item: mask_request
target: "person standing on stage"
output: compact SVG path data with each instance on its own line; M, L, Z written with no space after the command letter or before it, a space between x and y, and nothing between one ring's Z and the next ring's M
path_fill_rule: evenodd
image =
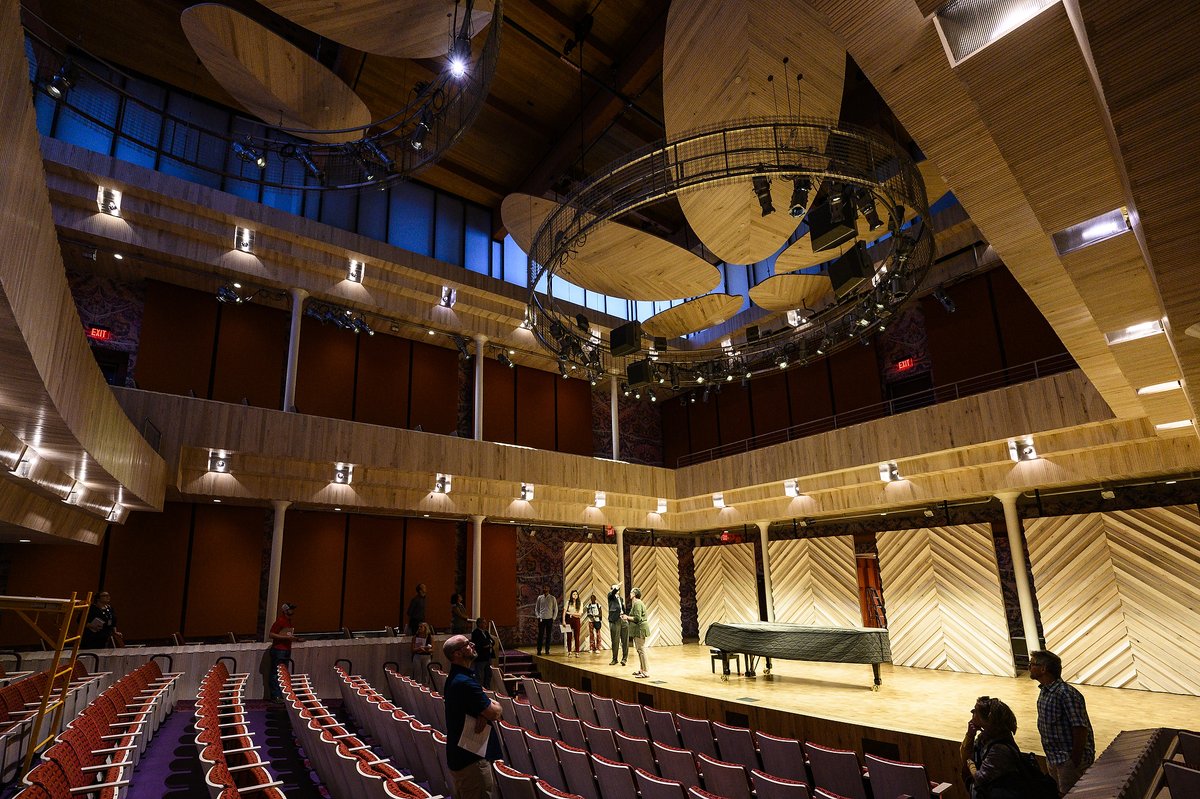
M633 640L639 661L639 670L632 675L638 678L648 678L645 643L650 633L646 608L641 598L641 592L639 588L634 588L631 593L632 601L629 612L629 632Z
M617 665L618 647L621 653L620 665L625 666L628 653L628 635L629 629L625 614L625 606L619 594L620 584L614 583L608 595L608 611L610 627L610 636L613 655L610 665Z
M421 583L416 586L416 592L407 609L408 627L409 633L413 635L417 634L421 624L425 622L426 614L426 587L424 583Z
M545 654L549 655L553 639L553 627L558 617L558 606L556 598L551 594L550 587L546 586L535 602L535 614L538 621L537 654L543 654L543 641Z
M1050 774L1056 781L1060 794L1066 794L1096 757L1094 736L1082 694L1061 679L1062 663L1060 656L1048 651L1038 649L1030 654L1029 677L1039 683L1039 696L1037 701L1038 727Z
M581 646L580 634L583 610L582 603L577 590L572 590L564 602L563 613L563 623L569 627L571 631L568 641L566 642L567 656L578 656ZM574 638L574 645L572 650L572 642L570 638Z
M602 610L594 593L593 592L584 608L584 618L589 630L590 651L595 656L602 646L601 633L603 619Z
M452 777L454 799L490 799L495 787L490 763L502 757L501 745L496 729L492 727L482 756L459 745L467 725L473 725L473 733L481 733L488 725L502 717L502 708L496 701L488 699L474 675L473 668L477 654L471 639L463 635L453 635L443 644L443 653L450 666L444 692L447 744L445 758Z

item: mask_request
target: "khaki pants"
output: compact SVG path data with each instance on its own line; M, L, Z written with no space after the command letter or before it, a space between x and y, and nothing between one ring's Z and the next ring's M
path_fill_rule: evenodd
M454 799L491 799L494 791L494 779L492 774L491 763L484 758L460 770L451 771Z
M645 647L646 637L635 637L633 640L639 662L641 672L646 673L647 671L647 665Z

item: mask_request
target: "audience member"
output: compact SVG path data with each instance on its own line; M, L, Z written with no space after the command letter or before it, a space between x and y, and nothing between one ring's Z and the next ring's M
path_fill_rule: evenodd
M429 684L429 667L433 646L432 629L428 623L422 622L414 635L412 643L412 656L411 677L422 684Z
M550 655L550 650L553 640L553 626L558 617L558 610L557 601L550 591L550 587L546 586L535 602L535 615L538 621L537 654L543 654L543 644L545 653Z
M297 604L285 602L281 604L280 613L270 628L269 635L271 641L270 654L271 659L269 680L271 701L282 702L283 694L278 678L278 666L287 663L291 658L292 645L298 638L294 632L292 618Z
M427 591L424 583L421 583L416 586L416 592L411 600L407 609L408 627L409 634L417 634L419 628L426 618L426 595Z
M476 621L476 625L470 636L476 652L476 657L474 663L474 668L477 681L485 688L490 688L491 674L490 668L495 655L494 639L487 628L487 619L480 616Z
M473 625L465 607L463 594L456 592L452 596L450 601L451 607L451 631L453 634L470 635Z
M646 608L641 598L642 594L639 588L634 588L631 593L632 599L628 616L629 626L629 635L632 637L639 661L639 670L632 675L638 678L644 678L648 677L645 643L650 633Z
M596 596L593 592L584 608L584 616L589 632L590 651L595 656L602 647L602 639L601 632L603 621L602 610Z
M610 637L613 655L610 665L617 665L618 649L620 649L620 663L623 667L626 663L628 652L628 624L625 614L625 605L619 594L620 584L614 582L608 595L608 612L610 627Z
M117 622L114 608L112 607L110 593L106 591L101 591L94 595L92 603L89 607L80 645L81 649L92 649L109 648L114 645L113 638L120 635L116 627Z
M1038 650L1030 654L1030 678L1039 683L1039 695L1037 703L1038 725L1042 746L1050 773L1057 783L1060 794L1066 794L1096 757L1094 736L1082 694L1061 679L1062 663L1060 656L1048 651Z
M447 735L446 761L451 773L454 799L490 799L495 787L490 762L502 757L499 737L495 728L491 729L482 755L460 746L466 725L472 725L474 734L482 733L491 723L500 719L502 715L501 705L487 698L471 670L477 655L472 640L462 635L453 635L443 644L443 652L450 666L444 693Z
M973 799L1025 799L1019 749L1013 739L1018 725L1013 711L1000 699L980 696L974 704L960 751L966 783L970 787Z
M583 609L578 590L572 590L564 602L563 611L563 622L570 630L566 643L567 656L578 656L581 644L580 635Z

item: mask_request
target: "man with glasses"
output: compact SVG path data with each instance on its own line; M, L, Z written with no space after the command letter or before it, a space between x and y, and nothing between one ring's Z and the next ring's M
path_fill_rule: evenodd
M1050 773L1057 783L1060 795L1067 793L1095 758L1094 736L1082 694L1061 679L1062 662L1060 657L1050 651L1038 650L1030 654L1030 678L1039 683L1038 712L1038 728Z
M471 639L464 635L453 635L443 644L443 654L451 666L444 688L447 731L447 764L451 772L454 799L489 799L494 789L491 762L502 757L499 738L494 727L489 730L486 746L482 753L460 746L464 735L480 735L492 722L501 719L502 709L498 703L487 698L475 676L473 668L477 653Z

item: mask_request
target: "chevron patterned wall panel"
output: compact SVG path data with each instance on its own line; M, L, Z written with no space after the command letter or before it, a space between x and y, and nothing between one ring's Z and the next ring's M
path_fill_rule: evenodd
M604 618L601 630L602 641L605 648L609 646L607 595L613 582L617 581L617 549L615 544L593 544L578 542L573 542L565 544L563 559L563 574L564 596L568 596L571 590L579 590L582 604L586 605L590 594L595 593L600 604ZM585 646L588 640L586 628L580 634Z
M893 662L898 665L1003 676L1015 676L1015 667L1004 608L992 534L990 525L976 524L881 533L876 536L883 593L886 602Z
M776 622L819 626L858 627L862 625L853 540L849 535L808 539L769 541L768 548Z
M1047 646L1063 658L1065 680L1081 683L1200 695L1200 655L1194 643L1200 638L1200 517L1195 506L1185 505L1029 520L1024 525Z
M696 547L694 551L699 634L702 643L709 625L715 622L755 622L760 621L754 544L730 544Z
M632 587L640 587L647 609L650 628L649 646L674 646L682 644L681 604L678 553L674 547L659 547L644 546L631 548Z

